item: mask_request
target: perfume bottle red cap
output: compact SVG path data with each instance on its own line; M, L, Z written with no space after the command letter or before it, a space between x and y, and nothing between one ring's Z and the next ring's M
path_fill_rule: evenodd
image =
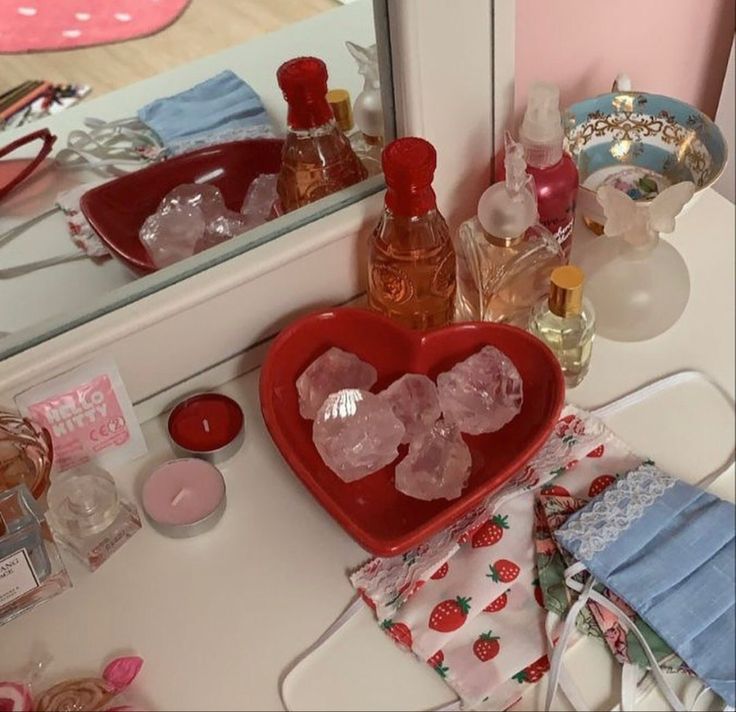
M333 116L326 98L328 73L324 62L317 57L298 57L283 63L277 71L277 81L289 106L287 121L291 128L306 129L317 127L330 121Z
M395 140L384 149L382 156L382 165L387 186L386 205L391 211L399 215L412 216L421 215L436 207L436 198L431 186L436 166L436 151L432 144L422 138L406 137Z

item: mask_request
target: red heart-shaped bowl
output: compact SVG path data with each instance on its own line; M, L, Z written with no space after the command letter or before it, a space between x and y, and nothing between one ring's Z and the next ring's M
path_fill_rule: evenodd
M137 275L146 275L158 270L139 237L140 229L147 217L156 211L162 199L175 187L189 183L207 183L215 186L221 191L226 207L239 213L248 188L255 178L265 173L278 173L281 163L283 141L278 139L247 139L208 146L148 166L105 183L86 192L81 198L80 205L83 214L101 240L113 255Z
M562 408L565 391L561 369L553 353L538 339L516 327L489 323L464 323L425 332L410 331L381 315L362 309L342 308L307 315L283 330L270 348L260 378L261 409L270 434L284 458L315 498L359 544L375 555L395 555L412 548L459 518L503 485L537 452L550 434ZM497 347L511 359L523 379L523 405L520 413L499 431L478 436L463 436L470 449L473 462L471 477L461 497L451 501L442 499L426 502L406 496L394 488L394 468L408 448L402 445L396 462L354 483L345 483L323 463L312 441L312 422L300 417L295 381L308 365L330 347L337 346L372 364L378 370L378 381L372 390L378 393L401 375L410 372L425 374L433 378L488 344Z

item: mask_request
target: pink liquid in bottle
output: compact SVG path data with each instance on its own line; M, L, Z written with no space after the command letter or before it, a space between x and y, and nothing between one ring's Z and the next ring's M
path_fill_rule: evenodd
M534 180L540 222L556 237L563 250L565 262L569 262L579 179L577 168L571 157L563 151L563 132L559 104L559 89L554 85L538 82L530 87L527 108L519 133L519 139L524 147L528 173ZM504 180L503 161L497 163L497 175L499 180Z

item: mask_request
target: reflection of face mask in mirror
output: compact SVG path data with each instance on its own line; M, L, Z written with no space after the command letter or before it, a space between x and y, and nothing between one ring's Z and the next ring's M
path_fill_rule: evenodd
M87 130L74 130L69 135L66 148L59 151L56 157L60 166L70 168L102 168L105 174L120 175L128 171L121 166L133 166L133 170L163 154L169 157L217 143L252 138L274 136L273 129L260 97L250 86L231 71L226 70L180 93L157 99L138 110L138 116L108 122L93 118L84 119Z
M146 105L138 111L138 118L155 132L169 154L176 154L215 142L212 138L217 137L217 142L273 135L272 127L260 97L249 85L230 70L226 70L213 77L196 85L190 89L171 96L158 99Z

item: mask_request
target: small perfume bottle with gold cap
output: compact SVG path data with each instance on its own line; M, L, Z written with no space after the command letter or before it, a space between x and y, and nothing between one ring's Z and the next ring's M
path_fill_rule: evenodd
M584 274L580 268L570 265L556 268L551 274L549 297L539 302L533 310L529 321L529 331L545 343L555 354L560 362L567 385L573 387L579 384L586 375L591 355L595 328L595 314L591 303L583 297Z

